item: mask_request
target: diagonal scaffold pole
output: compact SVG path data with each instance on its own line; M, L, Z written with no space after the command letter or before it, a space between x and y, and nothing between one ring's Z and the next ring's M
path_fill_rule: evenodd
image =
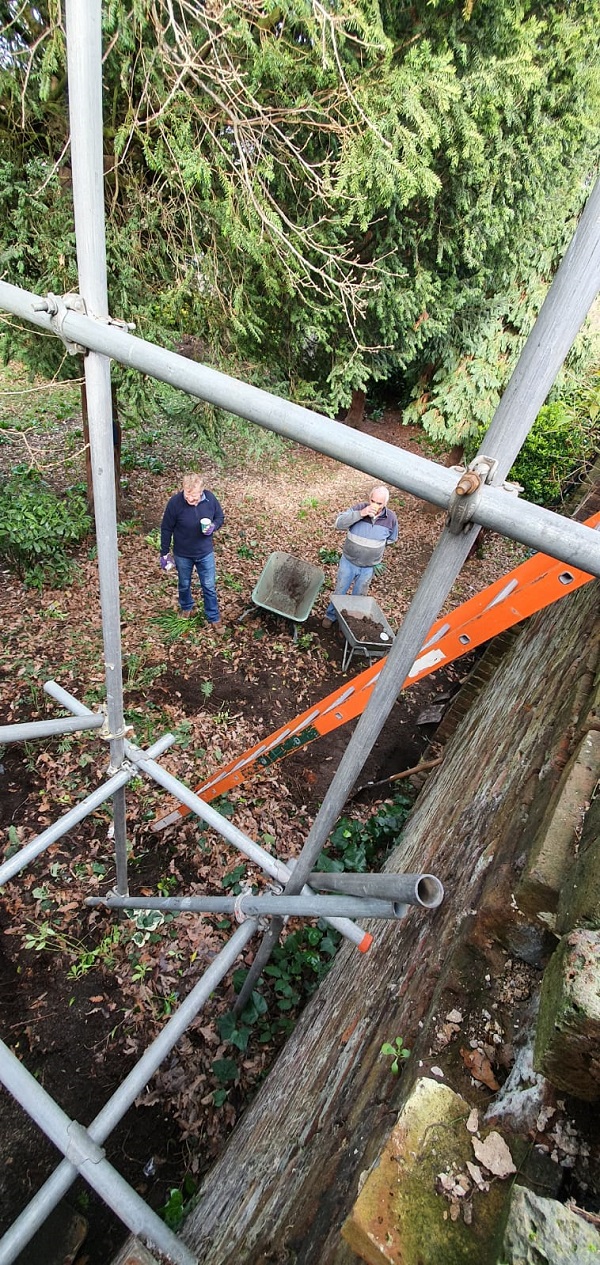
M256 930L256 921L248 920L238 928L158 1035L86 1130L90 1139L97 1144L103 1143L131 1106L183 1034L194 1020L221 980L230 971ZM77 1177L78 1169L65 1157L0 1240L0 1265L11 1265L46 1219Z
M282 887L289 877L292 867L273 856L156 762L152 757L152 751L144 752L126 740L125 749L128 760L186 805L212 828L258 866ZM347 918L333 918L330 923L364 953L369 948L372 938ZM90 715L90 709L52 680L44 684L44 691L78 716ZM172 735L167 735L161 740L168 745L172 740Z
M490 481L499 485L506 478L600 288L600 181L596 183L567 250L477 455L482 460L491 459ZM469 493L461 498L468 508L460 526L451 520L443 531L387 658L387 664L356 727L285 888L285 895L296 894L307 880L394 705L412 665L471 548L477 511L468 516ZM240 1008L247 1001L281 934L282 920L273 917L236 1003ZM478 497L481 490L477 486L471 495Z

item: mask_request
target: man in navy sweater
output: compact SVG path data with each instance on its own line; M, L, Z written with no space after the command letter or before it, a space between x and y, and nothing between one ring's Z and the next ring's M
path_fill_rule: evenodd
M169 552L173 540L173 559L178 575L178 595L182 616L190 616L194 610L191 583L195 566L200 581L206 618L209 624L216 629L222 628L216 590L216 576L213 535L224 523L224 513L215 495L204 487L200 474L189 473L184 476L182 490L170 498L165 509L161 525L160 564L162 569L169 570L172 565Z

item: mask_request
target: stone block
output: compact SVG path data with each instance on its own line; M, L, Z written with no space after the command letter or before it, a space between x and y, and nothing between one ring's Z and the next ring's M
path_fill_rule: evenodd
M600 775L600 731L592 730L587 733L568 763L556 788L532 844L527 865L515 894L519 908L528 914L553 913L557 910L559 892L576 854L576 845L593 792Z
M600 797L593 800L586 815L576 860L570 869L560 894L556 922L556 929L562 936L576 927L600 928Z
M148 1250L137 1238L129 1238L118 1254L113 1260L112 1265L158 1265L157 1259Z
M534 1067L559 1089L585 1101L594 1101L600 1097L600 932L577 928L562 939L545 971L542 984L534 1053Z
M471 1265L497 1265L511 1183L497 1178L486 1181L473 1149L473 1134L466 1128L471 1112L466 1101L447 1086L426 1077L418 1080L377 1163L370 1171L341 1233L354 1252L370 1265ZM471 1176L471 1171L481 1178L479 1186Z
M515 1185L512 1194L500 1265L572 1265L596 1265L600 1257L600 1236L595 1228L558 1201L542 1197L521 1186Z

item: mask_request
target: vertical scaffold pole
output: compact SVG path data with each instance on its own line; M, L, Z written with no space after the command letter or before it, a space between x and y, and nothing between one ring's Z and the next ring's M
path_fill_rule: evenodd
M74 208L80 293L90 314L101 319L108 316L103 180L101 0L67 0L66 9L69 105ZM102 620L108 721L110 737L111 773L117 773L124 761L124 729L120 609L110 365L108 357L89 351L84 361L88 412ZM112 796L116 868L116 889L121 896L128 893L127 868L125 790L124 786Z

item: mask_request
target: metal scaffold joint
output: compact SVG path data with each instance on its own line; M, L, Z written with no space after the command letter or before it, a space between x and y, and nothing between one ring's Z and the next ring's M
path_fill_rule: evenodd
M244 899L253 895L252 884L246 880L240 884L240 892L235 898L233 911L235 920L238 924L242 924L251 915L246 913L242 907Z
M106 1154L105 1149L97 1144L92 1138L87 1130L78 1121L71 1121L66 1130L69 1141L64 1153L66 1159L73 1163L76 1168L81 1169L84 1163L89 1162L97 1164L104 1160Z
M122 724L116 732L111 732L107 715L104 723L98 732L98 736L104 740L110 742L118 740L125 737L128 733L133 732L134 726L130 724Z
M461 466L452 467L460 476L458 483L451 495L448 507L448 527L452 535L462 535L471 528L481 496L481 488L484 483L492 484L498 465L497 459L478 454L466 469Z
M109 316L98 316L88 308L85 299L79 294L70 292L61 297L49 292L46 298L38 299L32 304L34 311L43 311L49 315L51 327L64 344L69 354L77 354L88 355L89 348L68 338L63 329L64 323L68 313L72 312L89 317L99 323L117 328L126 332L134 331L136 327L135 322L130 322Z
M34 305L34 309L40 311L46 311L50 317L51 327L63 343L68 353L74 355L79 354L88 355L88 348L69 339L64 333L63 326L69 312L75 312L81 315L87 315L87 308L84 298L76 293L67 293L62 297L49 292L46 299L40 300Z
M122 771L126 771L131 777L135 777L139 776L139 771L136 765L129 760L125 759L115 766L111 761L107 767L106 773L107 777L111 778Z
M468 472L474 472L480 479L484 483L492 484L498 468L498 460L483 454L477 454L469 465Z

